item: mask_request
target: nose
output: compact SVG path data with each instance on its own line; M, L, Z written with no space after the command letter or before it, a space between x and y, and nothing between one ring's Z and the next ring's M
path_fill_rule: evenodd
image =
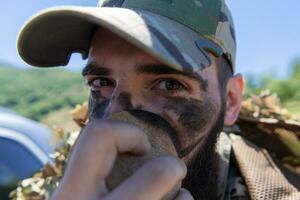
M132 103L132 96L129 92L123 91L122 92L116 93L112 96L109 102L108 107L107 107L105 116L106 118L110 118L112 114L120 112L127 109L133 109L134 107Z

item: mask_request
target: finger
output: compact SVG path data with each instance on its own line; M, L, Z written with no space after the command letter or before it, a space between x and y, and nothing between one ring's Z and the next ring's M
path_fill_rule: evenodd
M143 155L151 151L150 150L151 146L145 133L141 129L136 126L129 123L118 121L109 120L105 121L99 120L95 120L89 124L85 129L83 134L88 134L97 137L96 140L100 140L104 137L111 141L111 139L114 146L115 146L118 153L124 153L129 152L138 155ZM104 142L105 148L112 145Z
M129 200L140 199L147 200L160 199L168 194L176 185L180 184L181 180L185 177L186 173L186 167L184 163L178 158L169 156L159 157L153 159L148 162L143 166L135 173L116 188L104 199L109 200L118 199Z
M174 200L194 200L194 199L190 192L187 190L183 188L181 188L177 196Z
M95 187L103 186L100 193L105 193L106 188L105 187L104 180L108 175L112 168L116 157L118 153L131 152L137 154L144 154L150 151L150 145L145 134L138 128L132 125L123 122L123 123L112 121L95 121L86 126L82 132L80 137L70 157L63 180L63 185L71 185L74 192L88 194L100 189Z

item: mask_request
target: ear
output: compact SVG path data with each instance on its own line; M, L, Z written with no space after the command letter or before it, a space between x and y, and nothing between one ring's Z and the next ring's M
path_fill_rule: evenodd
M241 104L243 95L242 96L244 84L243 78L241 74L238 74L230 78L227 84L227 95L226 114L224 120L224 125L229 126L234 124L237 119L241 108Z

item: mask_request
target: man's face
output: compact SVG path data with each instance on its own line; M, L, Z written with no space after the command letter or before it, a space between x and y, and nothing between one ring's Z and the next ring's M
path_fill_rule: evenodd
M109 118L113 113L128 109L136 109L148 111L156 114L165 119L172 127L176 132L180 144L180 148L182 159L188 164L203 147L216 122L220 118L221 106L221 101L216 69L217 65L217 59L211 55L212 65L201 71L194 73L184 73L170 68L148 54L140 50L119 37L108 31L102 30L98 30L95 34L92 41L87 65L83 72L86 81L90 88L90 96L89 109L91 118L96 117Z
M200 71L193 73L180 72L165 65L153 57L130 44L114 34L108 31L99 29L92 39L87 66L83 69L83 73L86 83L90 86L89 115L90 119L95 118L109 118L114 113L129 109L142 110L154 113L162 118L170 124L176 134L176 138L179 143L179 155L186 164L189 172L183 182L183 186L191 192L196 199L211 199L215 198L216 192L210 185L216 185L216 169L214 165L215 157L215 144L217 140L218 133L222 130L223 126L225 109L225 102L221 98L219 85L217 75L218 59L210 54L212 65Z

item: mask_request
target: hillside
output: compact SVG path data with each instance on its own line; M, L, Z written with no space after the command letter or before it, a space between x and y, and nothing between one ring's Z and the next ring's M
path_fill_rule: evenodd
M77 104L87 101L88 91L83 81L81 74L79 73L70 72L60 68L55 68L43 69L33 68L24 70L12 67L4 67L0 65L0 107L5 107L13 110L25 116L35 120L46 122L47 124L51 124L58 119L63 122L64 116L59 117L61 113L73 107ZM255 85L251 81L251 79L246 77L247 83L245 96L249 96L249 94L258 94L267 88L271 90L271 92L277 93L284 107L286 107L291 113L300 115L300 60L299 60L293 64L290 76L288 79L282 80L278 80L273 77L267 76L256 77L255 81L259 83Z
M86 100L88 95L86 87L80 74L66 71L62 69L38 69L36 68L23 70L11 67L6 67L0 66L0 107L5 107L13 110L25 116L35 120L40 120L43 116L48 114L48 113L68 107L73 107L77 104Z
M290 113L300 116L300 58L294 60L294 61L288 70L290 75L284 79L278 79L270 73L271 74L263 74L259 76L251 76L246 77L246 96L250 94L258 94L262 91L267 89L271 91L272 93L276 93L281 101L282 105L289 110Z

